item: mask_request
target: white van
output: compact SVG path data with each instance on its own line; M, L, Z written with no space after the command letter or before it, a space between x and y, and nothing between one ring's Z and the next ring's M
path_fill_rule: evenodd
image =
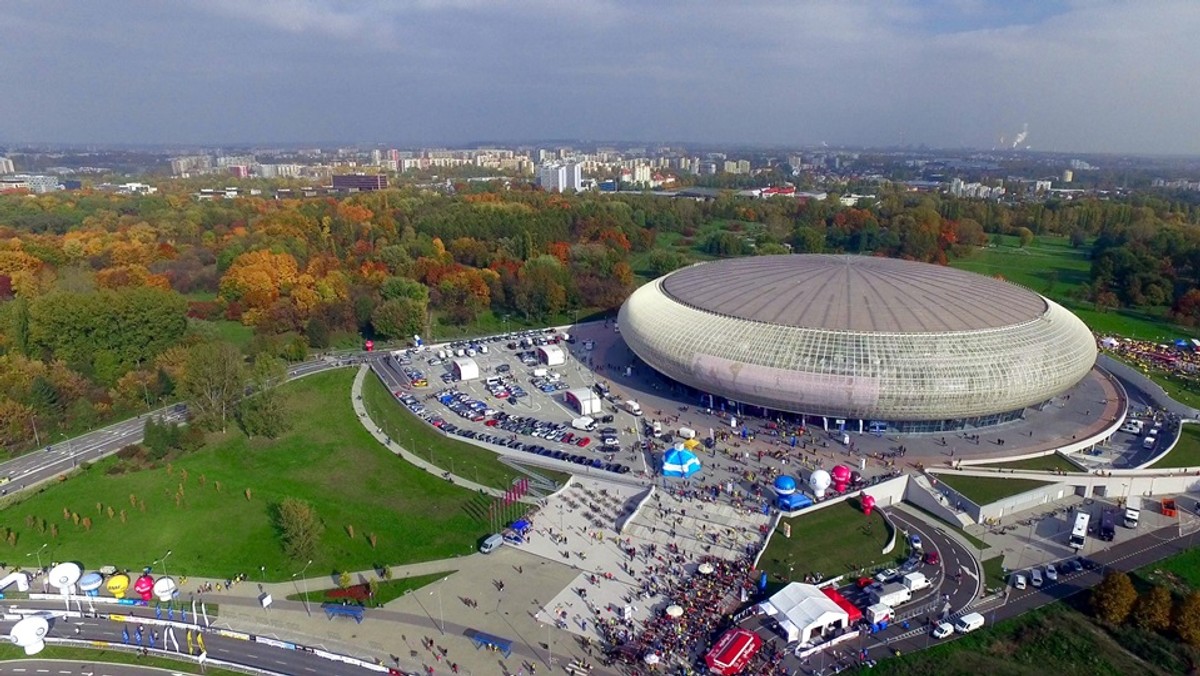
M504 541L503 536L499 534L492 534L486 538L480 547L480 552L484 554L490 554L503 545Z
M1156 446L1157 441L1156 437L1152 436L1147 436L1143 441L1143 445L1144 449L1152 449Z
M955 630L960 633L965 634L975 630L983 626L985 622L984 617L978 613L969 613L959 618L955 624Z

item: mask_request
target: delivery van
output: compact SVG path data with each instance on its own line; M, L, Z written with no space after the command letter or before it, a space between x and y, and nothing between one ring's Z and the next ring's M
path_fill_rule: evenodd
M484 554L490 554L503 545L504 540L501 534L492 534L486 538L480 547L480 552Z
M969 633L983 626L985 622L984 618L981 614L972 612L960 617L955 624L955 630L960 633L964 634Z

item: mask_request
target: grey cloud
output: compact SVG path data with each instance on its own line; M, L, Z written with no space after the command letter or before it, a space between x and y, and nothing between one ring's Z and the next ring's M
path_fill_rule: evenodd
M780 0L635 2L631 0L346 0L211 0L177 3L126 0L81 4L51 1L0 4L0 133L10 140L201 142L349 140L395 143L448 143L480 139L578 138L774 143L917 143L986 146L1028 121L1035 148L1085 151L1200 152L1200 93L1188 84L1200 47L1190 38L1200 27L1200 5L1184 1L1059 3L901 0L885 3Z

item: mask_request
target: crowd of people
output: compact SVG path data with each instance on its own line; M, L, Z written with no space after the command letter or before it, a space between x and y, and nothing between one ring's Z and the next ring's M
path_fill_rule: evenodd
M1165 343L1109 337L1097 337L1097 343L1099 347L1144 370L1155 370L1164 371L1181 377L1196 378L1200 370L1200 350L1189 341L1186 346L1176 346L1172 340Z
M653 563L641 578L641 587L634 592L637 598L656 596L664 600L664 611L644 622L639 626L618 612L607 615L598 626L610 657L636 664L652 661L659 664L684 666L696 664L710 646L714 635L728 625L731 615L754 590L750 559L732 561L706 556L701 562L708 573L697 572L677 578L672 572L685 568L684 556L661 551L651 544L642 548L629 550L631 558L641 557ZM676 605L681 611L674 617L665 610Z

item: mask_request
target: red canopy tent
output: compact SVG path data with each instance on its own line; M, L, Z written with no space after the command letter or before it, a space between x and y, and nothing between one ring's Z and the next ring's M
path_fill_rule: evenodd
M848 625L853 626L863 618L862 611L842 595L837 589L828 587L820 589L825 595L847 613L848 617Z
M733 628L724 633L706 655L705 660L711 671L722 676L731 676L743 670L762 646L762 639L756 634L743 628Z

